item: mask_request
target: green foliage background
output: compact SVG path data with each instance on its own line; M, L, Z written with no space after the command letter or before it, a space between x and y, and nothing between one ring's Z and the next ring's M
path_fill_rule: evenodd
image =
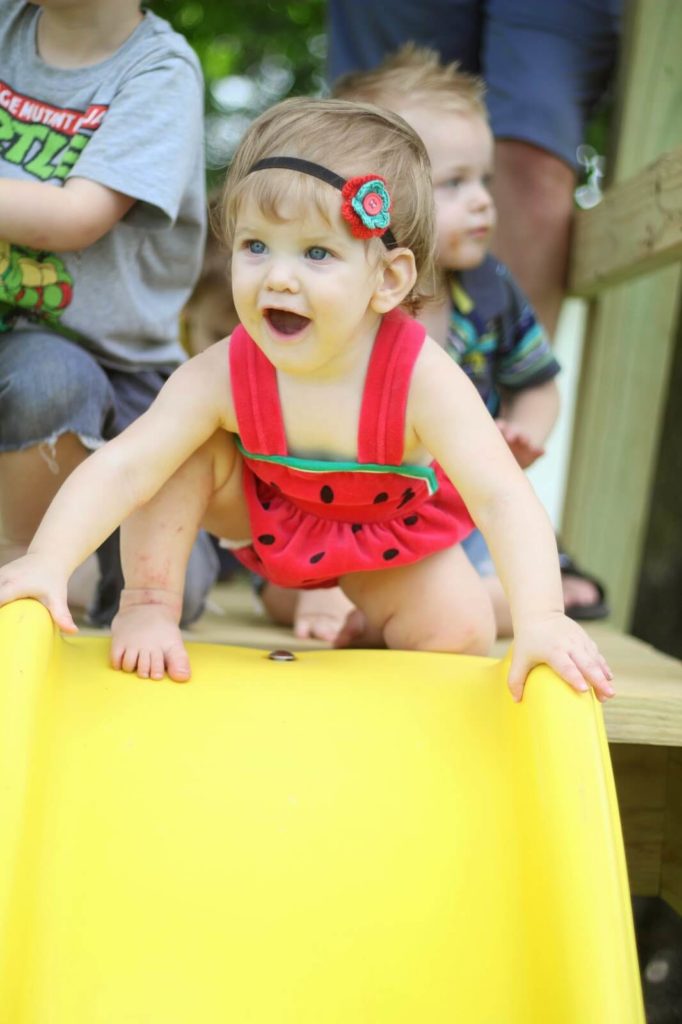
M207 144L207 164L210 178L228 163L236 143L250 120L267 107L288 95L315 95L323 91L326 53L325 22L325 0L168 0L154 0L153 9L186 37L199 56L206 80Z

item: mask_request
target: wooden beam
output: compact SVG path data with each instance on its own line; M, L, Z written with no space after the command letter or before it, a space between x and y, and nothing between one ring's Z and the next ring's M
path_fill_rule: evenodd
M667 806L666 785L670 750L664 747L650 747L645 745L628 744L609 747L611 756L624 841L630 888L633 895L656 896L661 895L661 881L663 850L665 839Z
M575 218L573 249L569 288L573 294L585 296L596 294L605 287L646 273L682 258L682 146L661 156L636 176L607 190L601 203L593 209L578 211Z
M668 393L669 369L674 351L682 287L681 267L673 264L600 293L590 312L576 412L572 454L561 532L562 542L575 558L606 582L613 611L612 623L627 630L631 619L649 510L650 494L659 445L659 434ZM615 150L608 163L614 186L629 182L662 154L674 151L680 144L680 105L682 101L682 65L678 46L682 35L682 4L677 0L634 0L626 6L626 29L622 44Z
M682 749L678 748L670 751L666 792L666 810L664 843L662 849L661 874L661 895L678 914L682 914Z

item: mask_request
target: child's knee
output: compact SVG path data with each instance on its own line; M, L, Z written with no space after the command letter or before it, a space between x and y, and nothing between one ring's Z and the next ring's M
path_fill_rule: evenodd
M452 616L438 621L416 621L408 616L397 615L388 620L384 628L384 640L388 648L424 651L458 653L472 655L488 655L496 637L496 628L494 614L489 602L482 602L475 610L458 614L454 611Z

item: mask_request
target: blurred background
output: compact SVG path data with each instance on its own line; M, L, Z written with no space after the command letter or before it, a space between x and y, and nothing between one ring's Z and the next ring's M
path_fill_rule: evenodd
M219 0L155 0L154 10L186 37L199 56L206 80L206 156L209 184L219 180L249 122L267 107L289 95L316 95L324 92L326 51L324 0L296 0L288 3L276 0L233 0L228 4Z

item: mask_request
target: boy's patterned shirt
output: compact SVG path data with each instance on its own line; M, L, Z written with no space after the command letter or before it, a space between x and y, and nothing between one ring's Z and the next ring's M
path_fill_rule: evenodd
M506 267L492 256L488 256L478 268L453 274L451 281L451 311L446 344L446 350L472 381L492 415L498 415L504 390L518 390L539 385L553 378L561 369L552 353L546 333L535 317L533 309Z

